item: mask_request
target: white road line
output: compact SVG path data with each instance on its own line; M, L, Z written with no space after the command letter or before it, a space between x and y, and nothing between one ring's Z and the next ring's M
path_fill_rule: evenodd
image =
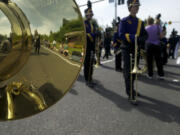
M176 64L180 64L180 57L178 57L176 61Z
M100 63L103 64L109 63L115 60L115 58L111 59L113 60L107 60ZM96 66L96 65L93 67L98 68L102 66ZM83 71L84 67L84 65L82 68Z
M175 79L174 78L173 82L179 82L179 80Z
M76 64L73 63L63 57L57 53L45 47L42 47L45 49L49 51L59 57L65 61L69 64L77 67L80 67L80 65Z
M77 67L80 67L80 65L76 64L73 63L63 57L57 53L45 47L42 47L45 49L59 57L65 61L69 64ZM116 59L113 58L112 60L107 60L100 63L104 64L114 61Z
M103 64L111 62L115 60L115 58L111 59L113 60L108 60L101 62Z

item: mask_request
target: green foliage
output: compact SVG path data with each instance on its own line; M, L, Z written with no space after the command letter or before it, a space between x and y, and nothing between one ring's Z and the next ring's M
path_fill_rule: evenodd
M7 39L7 35L1 35L0 33L0 40L1 42L6 39Z
M64 35L69 32L80 31L84 30L83 29L83 27L82 20L80 19L75 19L68 21L70 20L64 19L63 20L63 24L60 28L59 31L55 32L50 32L50 35L49 36L45 35L41 35L41 37L43 37L45 39L50 41L51 43L54 39L55 40L59 42L65 42L65 37Z

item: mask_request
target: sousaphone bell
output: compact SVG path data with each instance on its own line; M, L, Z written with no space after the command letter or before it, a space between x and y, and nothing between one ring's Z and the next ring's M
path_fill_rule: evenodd
M0 0L0 29L1 27L0 36L0 121L19 119L27 117L38 113L46 109L57 102L59 100L67 93L79 75L84 58L85 45L86 39L84 25L82 17L78 7L74 0L10 0L12 1L4 0Z

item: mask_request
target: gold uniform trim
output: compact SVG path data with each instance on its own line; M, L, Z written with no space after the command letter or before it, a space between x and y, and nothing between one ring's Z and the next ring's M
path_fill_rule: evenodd
M142 22L139 18L138 20L138 26L136 34L138 37L140 34L140 33Z
M119 43L122 43L122 41L117 39L118 44Z
M133 5L136 1L137 0L133 0Z
M125 36L128 42L131 43L130 36L129 34L125 34Z
M93 38L90 33L87 33L87 35L89 38L92 43L94 41Z
M91 29L91 33L93 33L94 29L92 23L90 23Z
M117 43L114 43L113 45L114 47L117 46Z

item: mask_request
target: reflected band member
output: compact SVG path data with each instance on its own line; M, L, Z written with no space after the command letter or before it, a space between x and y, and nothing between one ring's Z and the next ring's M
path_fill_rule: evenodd
M88 2L88 7L85 11L86 21L85 19L86 35L87 39L86 54L84 64L84 75L86 83L86 85L91 87L95 84L92 82L93 66L94 61L95 47L95 32L94 27L91 21L93 16L93 12L91 8L91 4L89 0Z
M35 53L39 54L41 45L40 44L40 36L36 30L35 33Z
M138 14L139 7L140 5L139 0L128 0L127 2L129 13L130 11L130 15L122 19L121 23L120 21L119 32L119 36L123 43L122 46L122 52L124 64L123 73L125 81L125 86L126 92L129 98L129 100L133 105L137 105L137 102L135 98L136 91L135 93L134 86L135 75L134 73L131 77L131 69L130 68L134 66L133 62L130 61L131 57L130 59L131 54L133 59L134 58L135 48L135 37L137 36L138 45L143 45L148 36L146 30L145 32L144 24L140 19L136 17L137 12ZM132 89L132 94L131 92Z

